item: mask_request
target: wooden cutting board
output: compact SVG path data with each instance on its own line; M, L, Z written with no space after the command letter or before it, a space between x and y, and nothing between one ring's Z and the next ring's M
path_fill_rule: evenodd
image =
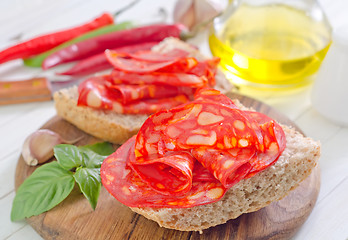
M133 212L127 207L121 204L102 187L96 211L92 210L88 202L76 187L66 200L51 210L38 216L31 217L26 221L45 239L79 239L83 240L130 239L154 240L159 239L178 239L182 240L191 239L268 239L290 239L305 221L315 205L320 186L320 174L319 167L316 167L312 174L285 198L253 213L245 214L234 220L230 220L226 223L203 231L203 235L196 232L184 232L162 228L155 223ZM55 116L42 127L58 132L65 138L72 139L83 135L83 137L76 145L84 145L101 141L83 132L59 117ZM296 127L289 119L270 107L256 100L236 94L230 93L229 97L239 99L244 105L255 109L266 114L282 123ZM18 162L15 177L15 189L36 169L26 165L21 156Z

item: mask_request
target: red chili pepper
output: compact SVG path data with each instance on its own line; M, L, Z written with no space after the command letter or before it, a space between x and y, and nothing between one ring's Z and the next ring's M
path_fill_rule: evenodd
M105 56L104 52L87 58L82 60L75 65L71 68L66 71L61 73L56 73L59 75L64 75L79 76L86 75L107 69L112 68L112 66L109 62ZM150 50L154 45L158 44L158 42L148 42L144 43L126 46L114 49L112 50L114 50L121 53L134 53L140 51L146 50Z
M98 36L72 45L56 52L45 59L42 66L44 70L60 64L80 60L99 53L104 52L105 49L111 49L127 45L153 41L160 41L167 37L175 37L179 38L186 29L185 25L179 24L170 25L166 24L160 24L156 25L152 25L120 31Z
M78 36L82 34L101 27L107 25L114 23L114 18L111 14L107 13L103 13L102 15L89 22L79 26L60 31L53 33L43 35L18 44L8 48L0 52L0 64L14 59L22 58L26 58L46 51L60 44Z

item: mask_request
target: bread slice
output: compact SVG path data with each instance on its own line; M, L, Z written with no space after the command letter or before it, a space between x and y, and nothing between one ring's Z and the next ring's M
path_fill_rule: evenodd
M80 129L89 134L98 138L117 144L121 144L137 133L144 121L147 119L148 115L140 114L119 114L112 111L104 110L97 110L87 107L77 105L78 94L77 87L73 87L68 89L64 89L57 92L53 96L55 103L57 114ZM154 46L153 51L166 52L171 50L174 48L179 48L190 52L190 55L200 60L205 58L197 49L186 43L175 38L167 38L158 45ZM219 70L216 76L216 84L215 88L225 93L231 90L232 86L221 71Z
M77 87L72 87L67 89L63 89L55 93L54 96L55 106L57 114L80 129L89 134L98 138L117 144L121 144L137 133L142 124L148 117L148 115L140 114L133 115L129 114L121 114L109 111L98 110L83 106L77 106L78 92Z
M320 155L320 144L309 138L306 138L298 132L291 128L283 126L287 142L287 146L277 162L265 170L248 179L244 179L227 191L225 195L220 201L210 204L188 208L130 208L134 211L144 216L149 219L156 221L160 226L183 231L201 231L210 227L225 223L230 219L234 219L244 213L254 212L268 205L272 202L277 201L283 198L303 180L308 176L316 165Z

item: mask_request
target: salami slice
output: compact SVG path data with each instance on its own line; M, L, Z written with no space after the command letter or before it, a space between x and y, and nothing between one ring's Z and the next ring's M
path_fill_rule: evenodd
M192 172L195 160L191 154L187 152L172 152L163 156L159 157L150 156L148 159L144 158L135 158L135 154L130 155L130 162L131 166L135 172L139 175L142 180L147 183L150 187L164 195L182 195L187 193L191 189L192 185ZM134 153L134 145L132 150Z
M113 67L119 70L128 72L145 73L152 72L169 65L174 63L178 60L174 60L163 62L152 62L136 60L129 58L128 59L129 54L120 53L110 50L106 50L105 53L106 57Z
M198 62L197 64L188 71L188 73L193 74L198 76L202 76L203 75L207 77L210 88L211 87L215 86L216 82L215 81L215 77L218 65L220 61L220 58L214 57L214 58L203 61Z
M262 131L264 142L264 148L265 148L263 152L258 153L257 158L254 158L252 162L252 169L246 177L247 178L251 177L257 173L263 170L275 162L284 150L286 146L286 138L284 132L279 124L277 124L274 120L267 116L261 113L248 111L247 113L260 124L260 127Z
M201 162L196 161L194 165L193 174L193 181L200 182L218 182L218 181L211 172L200 163Z
M247 120L241 110L229 108L219 104L210 102L202 103L193 102L188 104L178 107L169 111L161 112L154 114L147 119L139 131L136 144L136 149L138 156L146 156L154 152L163 152L172 151L202 147L207 148L212 148L221 150L235 148L245 148L259 144L259 139L253 128ZM159 145L158 142L148 141L155 132L158 132L163 140L163 144Z
M204 88L206 89L201 89L196 91L194 97L196 101L211 102L217 103L231 108L236 109L238 108L232 100L225 95L220 93L220 91L214 89ZM260 129L259 124L254 118L250 116L249 112L245 111L241 112L250 124L250 125L253 129L254 130L258 140L258 143L257 148L263 151L264 147L263 146L263 136Z
M160 70L165 71L164 69L170 70L170 72L184 72L188 71L194 67L198 64L197 60L193 58L186 58L179 56L174 56L152 52L153 53L147 53L147 57L144 53L143 59L140 52L138 55L136 54L131 54L121 53L111 50L106 50L105 53L106 57L111 64L117 69L123 71L137 73L148 73ZM144 59L151 59L149 61ZM187 55L186 51L184 55ZM137 56L136 58L133 56Z
M220 104L209 102L204 103L193 103L186 106L192 109L182 118L180 120L176 119L167 126L165 130L166 136L165 141L173 144L183 149L187 149L201 147L220 149L228 149L237 147L242 148L253 146L258 142L257 135L241 110L229 108Z
M111 74L112 82L115 84L149 84L177 86L182 86L196 88L204 87L208 85L208 80L206 76L197 76L193 74L181 73L170 73L154 72L146 74L142 74L122 71L114 69Z
M122 203L130 207L162 207L189 208L195 206L202 205L218 201L222 198L226 191L226 190L218 181L212 181L200 182L193 180L191 189L186 194L181 196L165 195L155 191L136 174L129 165L129 158L131 154L134 154L131 149L135 142L135 137L132 137L114 153L104 160L101 169L101 175L102 183L109 193Z
M181 88L169 88L168 91L163 91L167 88L161 86L112 86L112 85L107 77L92 77L80 84L78 91L79 91L78 106L86 106L99 109L112 110L118 113L146 114L174 107L189 101L188 95L191 89ZM142 98L142 101L134 101L139 99ZM163 97L161 98L152 98L154 97ZM169 95L169 97L164 97Z
M151 51L139 51L135 53L134 52L127 55L129 57L136 60L152 62L162 62L175 61L175 60L187 57L189 54L188 52L181 49L171 49L173 50L164 53Z
M196 101L211 102L218 103L222 105L224 105L231 108L237 108L237 107L232 100L225 95L223 94L221 94L221 92L215 89L208 88L204 88L196 91L195 95L194 93L194 98Z
M192 149L192 155L217 179L221 182L224 187L228 189L245 177L248 174L252 167L253 166L249 163L256 153L255 148L237 148L226 150L210 149L200 148Z
M105 109L113 109L113 104L112 104L114 97L110 91L109 88L110 83L107 80L107 76L101 76L99 77L93 77L86 80L79 85L78 90L79 94L78 101L78 106L88 106L92 108Z
M115 96L113 97L121 103L125 105L126 104L137 101L145 99L159 99L168 97L172 97L180 95L192 96L194 89L186 87L167 86L161 85L135 85L120 84L116 85L110 85L109 87L112 91Z
M112 110L115 112L119 113L130 114L147 114L156 112L172 108L187 102L189 101L189 98L185 95L181 94L174 97L163 98L157 99L145 99L141 101L132 102L128 104L123 105L117 101L112 102L113 106Z
M204 73L199 75L197 74L191 73L190 71L198 65L201 64L195 58L191 57L189 57L181 59L174 63L164 67L157 70L157 72L168 73L184 73L193 74L199 77L201 76L210 77L210 75Z

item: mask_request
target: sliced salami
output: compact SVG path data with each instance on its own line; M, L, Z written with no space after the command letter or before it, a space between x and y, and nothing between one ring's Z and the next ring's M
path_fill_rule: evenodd
M113 101L112 103L113 108L112 109L114 112L128 114L147 114L160 111L167 109L169 109L187 102L189 101L189 98L185 95L183 94L172 97L156 99L145 99L141 101L138 101L132 102L128 104L123 105L117 101Z
M249 178L268 167L276 161L284 149L286 144L285 134L279 124L267 116L256 112L239 110L232 102L228 101L215 90L203 89L198 92L195 101L178 106L169 110L164 110L152 115L145 121L138 134L128 141L112 155L103 162L101 170L102 182L108 191L121 202L131 207L157 207L186 208L214 202L222 198L228 188L232 187L242 179ZM217 103L216 100L221 100L222 104Z
M233 101L225 95L223 94L221 94L221 92L215 89L208 88L204 88L196 91L195 95L194 93L194 98L196 101L211 102L217 103L232 108L237 108L237 107Z
M225 95L220 93L220 91L213 89L206 88L204 89L197 90L194 96L195 101L212 102L216 103L221 104L230 108L236 109L238 108L232 100ZM253 117L251 117L248 111L242 111L243 116L245 117L255 132L256 135L259 143L256 147L262 151L263 151L263 136L260 129L259 124Z
M190 56L188 52L180 49L174 49L164 53L156 52L149 50L140 50L139 46L135 46L135 51L130 47L126 49L109 50L105 51L105 55L110 64L114 66L114 70L108 75L90 78L79 86L79 94L78 105L83 106L106 110L112 110L118 113L135 114L151 114L161 110L174 107L193 99L194 92L199 88L210 87L215 85L215 75L219 59L215 58L202 61ZM152 43L148 43L145 47L149 47Z
M279 124L269 117L261 113L257 112L252 112L248 111L247 113L260 124L260 128L261 128L264 141L264 151L258 153L257 158L254 158L252 162L252 168L246 178L251 177L257 173L263 170L273 163L274 163L284 150L286 146L286 138L284 132Z
M114 93L114 99L117 99L120 103L125 104L141 100L148 99L158 99L177 96L180 95L192 96L194 89L186 87L167 86L161 85L130 85L124 84L114 85L110 84L109 89Z
M188 72L188 73L193 74L198 76L202 76L202 75L207 77L210 88L211 87L215 86L216 82L215 81L215 77L218 65L220 61L220 58L214 57L214 58L203 61L198 62L196 66L192 67Z
M165 131L166 135L165 141L173 144L183 149L190 149L196 147L202 147L220 149L228 149L237 147L242 148L253 146L258 140L255 131L245 117L242 111L238 109L234 109L215 103L210 102L202 103L194 103L186 105L191 106L191 110L182 118L180 120L176 119L170 122Z
M186 58L179 56L173 56L152 52L142 57L150 59L150 61L142 59L139 52L139 58L132 58L137 54L133 54L119 53L108 49L105 53L106 57L111 64L117 69L121 71L131 72L136 73L149 73L160 70L167 72L162 69L166 69L170 72L177 72L179 69L179 72L187 72L198 64L197 60L193 58Z
M104 160L101 169L101 175L102 183L109 193L122 203L130 207L162 207L189 208L195 206L202 205L218 201L222 198L226 191L222 184L216 181L209 181L201 182L193 180L191 189L186 194L181 196L169 195L164 195L154 190L136 174L129 165L129 159L131 154L135 153L131 151L132 145L134 147L135 137L130 139L114 153Z
M224 187L228 189L245 177L251 170L252 166L249 162L254 157L256 153L255 148L237 148L226 150L210 149L200 148L192 149L192 155L217 179L221 182Z
M133 53L128 54L128 57L136 60L152 62L163 62L174 61L183 58L187 57L190 53L181 49L173 49L173 50L163 53L151 51L140 51Z
M155 112L166 109L172 108L189 101L188 94L190 93L190 89L184 88L169 88L168 91L164 91L165 87L157 86L140 86L142 85L134 86L113 86L107 77L94 77L88 79L81 84L80 83L79 90L78 106L86 106L99 109L112 110L118 113L132 113L147 114L151 112ZM135 101L140 99L142 101Z
M163 152L172 151L202 147L207 148L212 148L221 150L235 148L246 148L252 146L259 145L259 140L257 135L251 125L247 120L242 111L238 109L233 109L216 103L208 102L204 103L200 102L194 102L175 108L169 111L156 113L147 119L139 131L136 146L136 150L139 156L146 156L150 154L148 148L153 152ZM152 138L150 136L156 132L161 135L163 142L162 146L152 141L147 141Z
M167 154L163 156L155 156L151 155L150 158L137 158L136 160L135 154L132 154L129 159L131 167L140 177L143 181L147 183L150 187L164 195L182 195L187 193L192 187L192 172L195 160L191 154L187 152L181 151L183 152L172 152ZM134 145L132 149L134 153Z
M170 73L154 72L146 74L142 74L122 71L116 69L112 71L111 76L113 84L150 84L163 85L178 86L182 86L196 88L204 87L208 85L208 80L206 76L197 76L193 74L181 73Z
M195 58L191 57L187 57L187 58L180 59L176 62L167 66L164 67L157 70L157 72L168 73L184 73L193 74L199 77L202 76L209 77L211 76L207 74L209 73L203 74L196 74L189 72L198 65L201 64Z
M109 89L110 84L107 80L107 76L103 76L101 77L93 77L86 80L79 85L78 90L79 94L78 101L78 106L87 106L93 108L104 109L108 109L110 110L114 108L112 103L114 99L115 100L112 94Z

